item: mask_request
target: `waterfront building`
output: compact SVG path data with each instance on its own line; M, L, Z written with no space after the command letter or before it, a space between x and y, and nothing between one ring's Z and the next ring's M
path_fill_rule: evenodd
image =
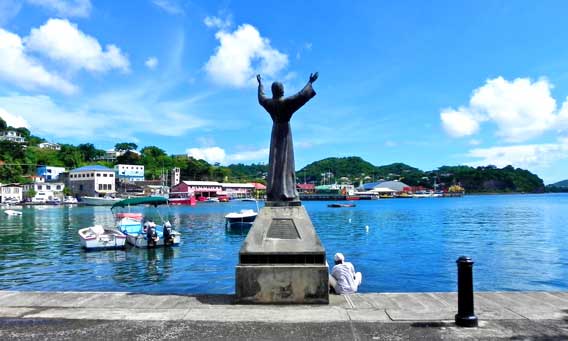
M42 149L46 149L57 150L57 151L61 149L61 147L59 144L55 143L47 142L42 143L38 144L38 147Z
M360 191L391 192L399 193L411 191L411 187L403 182L396 180L391 181L385 181L373 182L364 184L358 188Z
M41 167L37 167L36 174L41 177L43 177L46 181L50 181L59 180L59 175L64 172L65 172L65 168L63 167L43 166L39 166Z
M23 199L23 195L22 186L14 183L15 184L10 184L0 185L0 203L20 203Z
M218 193L218 194L223 194L227 195L230 199L247 198L252 197L252 193L255 189L255 185L251 183L221 183L223 193Z
M114 166L114 171L115 169L116 176L119 180L134 181L145 181L144 174L145 169L143 165L118 164Z
M18 143L26 143L25 139L19 132L11 130L6 130L4 131L0 131L0 141L8 141Z
M58 200L62 200L64 196L63 192L65 187L64 183L60 182L46 182L39 180L29 184L23 184L23 192L26 197L32 202L44 203L48 201ZM34 195L30 195L31 191L33 191Z
M309 184L306 183L302 184L298 184L296 185L298 193L301 194L311 194L315 193L315 185L313 184Z
M93 196L98 197L116 193L115 188L115 173L113 169L98 165L91 165L74 169L69 172L69 183L71 190L75 195L86 196Z
M170 197L181 197L188 198L194 196L198 199L202 197L204 198L211 197L215 197L219 194L217 193L222 191L221 183L212 181L182 181L171 188L170 193Z

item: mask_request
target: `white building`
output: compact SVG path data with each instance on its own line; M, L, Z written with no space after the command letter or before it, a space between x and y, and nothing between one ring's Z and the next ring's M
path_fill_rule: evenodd
M41 177L42 177L47 181L51 181L58 180L60 174L65 172L65 168L63 167L43 166L39 166L41 167L37 167L36 174Z
M44 203L48 201L58 200L62 200L64 196L63 191L66 186L62 183L57 183L53 182L49 183L41 182L36 182L32 183L23 185L23 192L30 198L32 202ZM35 195L30 197L29 193L32 189L35 193Z
M115 193L115 173L113 169L98 165L92 165L74 169L69 172L69 185L74 195L85 196L93 196L97 197Z
M114 170L117 178L121 180L136 181L145 181L144 174L145 169L143 165L137 165L119 164L114 166Z
M23 195L22 186L18 184L8 184L0 186L0 203L20 203L23 199Z
M61 149L60 145L56 143L45 142L43 143L38 144L38 147L42 149L60 150Z
M9 141L19 143L23 143L27 142L25 140L19 132L10 130L5 130L7 131L0 131L0 141L4 140L5 141Z

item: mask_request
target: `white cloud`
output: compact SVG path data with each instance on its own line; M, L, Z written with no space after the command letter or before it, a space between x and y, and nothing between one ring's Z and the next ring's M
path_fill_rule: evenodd
M20 118L30 123L28 127L34 134L40 136L48 135L58 137L76 137L85 138L104 134L104 128L112 128L113 122L105 118L101 115L83 110L68 110L61 107L52 101L50 97L46 96L28 96L14 95L16 96L0 97L0 107L9 112L17 114Z
M479 130L479 122L466 108L461 108L457 110L448 109L444 109L440 115L442 122L443 127L448 134L453 137L460 137L467 136L471 135L475 133Z
M211 147L190 148L186 151L188 155L193 157L196 159L203 159L210 163L218 163L222 164L235 163L240 163L246 161L267 161L269 154L269 148L265 148L254 150L243 151L231 154L227 154L223 148L216 146Z
M155 57L150 57L145 61L145 65L150 69L155 69L158 64L158 59Z
M169 14L174 15L180 15L184 14L184 11L177 1L173 0L153 0L152 3Z
M28 122L22 117L17 115L15 115L1 108L0 109L0 117L6 122L8 126L11 126L17 128L22 127L29 128L30 126Z
M188 155L196 159L201 159L206 161L210 163L225 163L226 153L222 148L218 147L206 147L204 148L191 148L186 151Z
M77 28L77 26L64 19L49 19L45 24L38 28L32 28L30 36L25 39L26 48L32 51L38 52L53 60L58 61L65 65L75 69L83 69L94 72L103 72L113 69L119 69L123 71L129 71L129 63L128 59L117 46L111 44L106 46L105 51L95 38L84 33Z
M260 161L264 160L267 161L269 154L269 148L262 148L262 149L246 151L238 152L227 156L227 160L230 162L254 161Z
M471 150L467 155L468 157L481 159L467 164L474 166L489 165L494 165L498 167L503 167L509 165L522 168L541 167L546 167L555 161L568 158L568 138L561 138L555 143L506 146L501 146L486 148L480 148Z
M3 79L15 85L28 90L39 88L50 88L68 94L74 93L77 90L75 86L55 73L48 72L39 62L27 55L21 38L17 35L0 28L0 79Z
M205 69L214 82L224 85L239 87L243 87L250 84L254 84L253 80L256 73L260 73L269 77L274 76L288 65L288 56L271 47L270 42L267 38L262 37L257 29L253 25L245 24L240 26L232 33L221 30L216 33L216 37L220 44L215 53L208 61L205 66Z
M541 135L548 130L553 129L558 121L559 117L556 111L556 102L550 91L552 86L545 78L534 82L527 78L518 78L512 81L508 81L499 76L498 78L487 80L486 84L474 91L468 107L464 107L457 110L449 109L442 111L441 116L443 126L450 135L455 137L470 136L478 131L480 123L486 121L493 122L497 127L497 135L501 137L508 142L521 142Z
M232 24L231 20L230 18L222 19L218 17L214 16L208 16L204 18L204 23L207 27L221 29L225 29L231 26Z
M40 6L49 9L53 11L59 15L65 17L88 17L92 8L90 0L27 0L27 2L31 4Z

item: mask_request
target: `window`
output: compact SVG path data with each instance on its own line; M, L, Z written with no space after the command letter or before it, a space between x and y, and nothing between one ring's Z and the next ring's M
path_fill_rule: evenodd
M58 184L56 187L57 190L60 190L61 188L60 184L59 186Z
M102 175L99 173L97 173L96 176L99 177Z
M46 185L46 189L49 190L51 190L51 186L50 185Z
M38 185L38 190L42 190L42 186L40 185Z
M103 189L103 185L101 184L97 185L99 186L99 190L102 190Z
M94 173L91 173L91 177L94 177Z
M107 176L106 172L104 175L103 173L103 177L107 177Z
M113 174L109 174L109 177L113 177L115 175Z

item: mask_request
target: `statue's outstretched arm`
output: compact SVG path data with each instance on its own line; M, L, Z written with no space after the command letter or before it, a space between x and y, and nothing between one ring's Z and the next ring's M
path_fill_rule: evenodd
M296 94L287 98L286 101L287 111L291 118L292 114L300 108L312 98L316 95L316 93L311 84L316 80L318 76L317 72L314 74L310 75L310 79L303 89Z

